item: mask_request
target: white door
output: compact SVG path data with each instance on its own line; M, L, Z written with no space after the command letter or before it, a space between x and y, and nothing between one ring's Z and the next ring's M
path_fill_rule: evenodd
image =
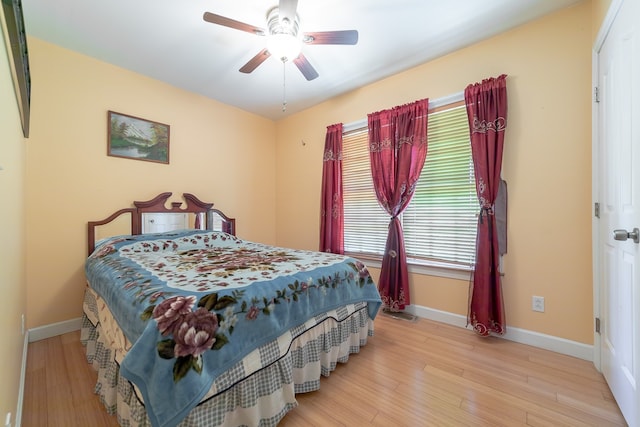
M598 56L599 103L597 107L598 127L598 191L601 209L601 218L598 224L597 248L599 267L601 336L600 341L601 369L629 426L640 426L640 281L640 245L633 238L635 229L640 227L640 27L640 9L638 0L624 0L606 37Z

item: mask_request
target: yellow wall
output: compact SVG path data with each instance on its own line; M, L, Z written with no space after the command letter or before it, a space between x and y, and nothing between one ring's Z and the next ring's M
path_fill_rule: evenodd
M230 216L236 217L239 237L275 244L275 124L271 121L47 43L39 39L28 38L33 86L32 99L32 126L27 148L26 190L28 326L36 327L81 316L81 299L85 281L83 267L86 256L86 222L104 218L120 207L129 207L133 200L147 200L164 191L172 191L176 201L182 192L193 193L204 201L213 202ZM170 125L170 165L107 156L107 110L138 116Z
M23 138L21 124L3 37L0 33L0 168L0 204L0 293L2 300L2 307L0 311L0 342L3 346L0 367L0 416L3 423L7 413L11 412L13 421L16 417L22 353L24 339L21 333L21 315L26 312L26 289L25 284L24 201L25 145L28 141Z
M591 29L592 2L583 2L574 6L480 43L326 102L277 123L277 240L279 245L314 249L318 247L320 189L323 144L327 125L339 122L347 123L366 118L367 113L426 97L437 98L461 91L469 84L489 77L507 73L509 108L503 167L503 175L509 186L508 238L509 251L504 260L506 274L503 281L507 325L589 344L593 343L593 315L591 253ZM467 311L467 282L412 274L410 280L412 304L464 315ZM532 295L545 296L546 312L538 313L531 310Z

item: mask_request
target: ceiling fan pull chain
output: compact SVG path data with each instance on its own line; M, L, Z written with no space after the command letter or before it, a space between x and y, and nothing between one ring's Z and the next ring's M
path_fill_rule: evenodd
M286 73L285 62L287 62L283 59L282 61L283 65L283 97L282 108L282 112L286 112L286 103L287 105L286 98Z

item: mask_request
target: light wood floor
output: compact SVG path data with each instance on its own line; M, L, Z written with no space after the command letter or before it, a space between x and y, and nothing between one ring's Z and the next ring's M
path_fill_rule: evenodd
M284 427L329 426L545 426L624 426L625 422L603 378L590 362L495 338L480 338L470 331L421 319L414 323L379 315L376 320L376 332L359 354L352 355L348 363L337 367L330 377L322 379L319 391L296 396L300 405L288 414L279 425ZM84 349L79 341L79 331L29 344L23 415L23 427L65 426L117 426L116 418L107 415L93 391L96 375L84 358Z

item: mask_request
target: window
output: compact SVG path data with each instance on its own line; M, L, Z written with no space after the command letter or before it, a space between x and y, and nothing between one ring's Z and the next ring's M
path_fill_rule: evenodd
M416 190L410 203L401 217L408 262L414 264L466 269L473 263L475 252L476 224L478 208L466 110L463 103L457 102L430 111L428 129L428 154ZM377 202L371 176L368 146L368 132L365 126L345 133L343 137L343 176L345 251L362 256L382 256L386 242L389 218Z

